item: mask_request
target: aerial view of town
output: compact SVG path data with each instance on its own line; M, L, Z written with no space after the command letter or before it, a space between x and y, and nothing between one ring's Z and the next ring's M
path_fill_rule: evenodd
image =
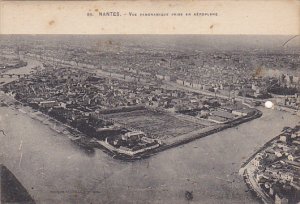
M148 203L296 203L300 202L300 56L300 39L292 36L255 37L161 36L27 36L3 36L0 40L0 106L1 151L0 163L4 172L11 171L21 194L20 199L41 203L129 203L133 200ZM21 202L5 192L1 202Z
M255 155L248 164L243 167L245 179L248 184L265 203L298 203L300 199L299 195L300 187L300 151L299 147L300 141L300 125L293 128L285 127L280 135L276 137L267 143L262 150Z

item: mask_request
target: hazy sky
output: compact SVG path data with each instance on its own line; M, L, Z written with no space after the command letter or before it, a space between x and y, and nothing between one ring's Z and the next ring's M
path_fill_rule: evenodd
M293 48L300 49L300 36L285 36L283 35L279 36L235 35L36 35L38 36L30 35L25 35L3 36L2 34L1 39L11 39L12 41L25 43L37 40L44 40L47 42L59 43L64 42L70 44L82 46L87 45L100 45L108 42L112 45L127 46L136 46L173 49L204 49L218 49L222 50L233 49L283 49L281 48L288 49Z

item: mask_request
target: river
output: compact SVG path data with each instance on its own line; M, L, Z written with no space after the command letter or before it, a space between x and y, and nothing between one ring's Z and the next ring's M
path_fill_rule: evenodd
M21 67L22 68L12 69L8 70L3 72L3 73L8 74L30 74L31 70L32 72L34 68L38 66L43 67L42 63L36 60L30 59L26 59L27 63L28 63L27 66ZM15 77L9 78L11 77L7 76L3 78L0 78L0 82L8 83L15 80L16 79Z
M122 204L131 203L147 203L151 204L160 203L164 204L189 203L257 203L256 199L248 190L242 178L238 173L241 164L266 142L278 134L284 126L295 126L299 121L299 117L288 113L275 110L260 108L263 113L262 117L254 120L178 147L161 152L147 159L133 162L125 162L114 159L98 149L94 154L88 154L82 149L72 143L67 136L63 136L36 120L31 119L27 114L7 107L0 107L0 129L3 129L6 135L0 134L0 161L10 169L38 203L118 203ZM188 202L185 198L185 191L193 191L193 200Z

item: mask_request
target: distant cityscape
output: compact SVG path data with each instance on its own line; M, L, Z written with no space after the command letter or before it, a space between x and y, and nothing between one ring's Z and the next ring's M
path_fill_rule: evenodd
M263 113L258 109L264 106L266 101L271 102L273 109L300 116L300 54L296 52L288 52L249 50L227 52L219 50L195 51L167 51L163 49L145 49L138 46L127 49L110 41L106 42L107 49L98 50L93 46L76 46L65 43L53 45L40 41L15 46L1 43L0 78L10 79L1 83L1 93L6 95L7 99L1 101L1 106L16 107L25 112L22 107L30 108L29 116L42 122L44 117L51 118L50 127L61 134L70 135L71 141L90 151L99 148L113 157L122 160L131 161L151 156L161 151L178 146L199 138L204 137L261 117ZM296 203L300 201L300 173L300 126L283 128L282 133L267 143L243 164L240 171L250 189L266 203ZM14 73L10 71L28 67L29 61L40 62L23 73Z

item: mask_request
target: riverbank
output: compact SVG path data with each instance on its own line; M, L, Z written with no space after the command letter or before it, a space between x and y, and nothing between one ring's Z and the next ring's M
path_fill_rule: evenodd
M299 125L294 128L287 127L282 130L282 133L273 138L267 142L250 157L242 166L239 172L243 177L245 182L254 193L265 203L269 204L276 202L276 199L282 200L276 197L277 194L285 194L284 200L290 200L289 203L293 200L293 202L300 201L294 196L298 193L293 192L292 185L298 185L297 174L299 167L299 161L290 159L290 156L298 158L299 154L296 152L292 153L288 150L294 149L298 149L299 145ZM283 182L286 187L285 188L281 187ZM285 146L282 150L280 150L280 146ZM265 190L262 186L266 186Z
M69 138L54 131L42 123L31 119L26 114L8 107L0 107L1 118L0 126L5 132L7 136L0 136L2 161L16 176L38 203L97 203L100 196L104 204L112 201L117 204L129 204L134 200L138 200L137 204L145 203L150 204L154 203L179 204L185 203L184 192L188 190L193 191L194 198L192 202L206 204L259 203L248 189L244 182L243 178L236 173L239 169L242 162L257 149L280 132L283 126L298 124L298 117L274 110L258 108L263 112L262 117L239 125L186 144L159 153L147 158L129 162L113 158L101 149L95 148L95 154L88 154L72 142ZM52 193L57 191L65 193ZM285 119L281 119L282 114Z
M252 109L254 110L253 114L237 119L228 123L223 124L219 124L209 127L197 130L165 141L157 147L131 155L122 153L120 151L108 147L99 141L95 140L94 138L90 138L81 132L74 128L68 125L64 124L49 116L39 111L33 109L27 106L21 105L23 104L12 97L13 96L9 97L2 92L0 96L2 104L4 102L10 107L16 109L24 114L27 114L31 119L36 120L47 126L58 133L65 135L75 143L90 152L94 152L94 148L98 148L102 150L114 158L126 161L133 161L141 159L147 158L160 152L165 150L179 146L210 135L238 125L262 116L262 112L256 109Z
M248 160L243 163L240 170L239 169L239 174L243 177L244 181L248 187L258 199L260 199L261 202L267 204L272 204L273 202L261 189L258 185L254 178L253 172L250 166L254 159L256 155L264 150L269 147L270 144L274 141L279 138L279 136L275 136L277 137L271 139L252 155Z
M266 203L269 204L273 203L258 186L254 179L253 178L252 172L249 167L255 158L255 156L259 153L263 151L270 146L270 144L279 138L280 136L278 135L265 143L265 144L251 155L247 160L243 162L239 171L239 173L244 179L244 181L248 187L253 193L262 203Z
M126 154L123 154L113 149L106 146L107 145L102 145L102 143L99 144L99 148L104 149L106 153L110 154L113 158L120 159L126 161L133 161L141 159L147 158L156 154L163 151L186 144L193 141L222 131L226 129L234 127L247 122L254 119L258 118L262 116L262 112L256 109L253 110L255 110L253 114L239 119L226 124L219 125L219 124L211 127L205 128L180 136L176 137L175 139L163 141L163 145L162 143L159 147L131 156Z
M11 96L9 96L3 93L0 93L0 98L2 106L7 106L12 109L21 112L22 114L26 114L28 116L33 120L37 121L46 126L50 129L62 135L66 136L73 142L83 148L87 151L92 153L93 151L94 153L94 146L87 138L84 134L72 127L62 123L54 118L51 117L39 111L35 110L28 106L24 106L21 102L15 99Z

